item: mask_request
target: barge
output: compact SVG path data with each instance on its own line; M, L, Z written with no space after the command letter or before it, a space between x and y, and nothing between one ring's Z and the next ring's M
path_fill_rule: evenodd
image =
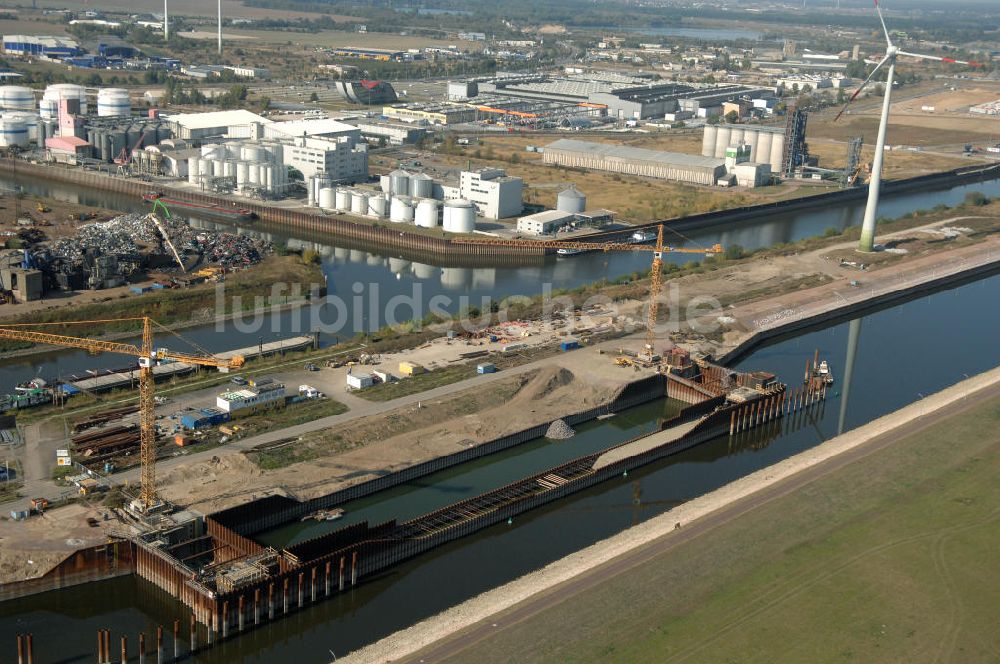
M181 209L199 217L211 218L234 223L244 223L252 221L257 218L256 213L248 209L239 207L234 203L231 208L220 204L210 203L197 203L169 197L160 192L147 192L141 196L145 202L152 204L159 202L171 208Z

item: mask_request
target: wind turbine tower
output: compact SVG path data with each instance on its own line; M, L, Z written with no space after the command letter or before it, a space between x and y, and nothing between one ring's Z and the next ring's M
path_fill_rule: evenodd
M866 206L859 245L859 250L863 252L874 252L874 242L875 226L880 189L886 135L897 55L948 63L976 66L983 66L978 63L901 51L892 41L877 0L874 0L875 8L881 24L887 45L886 53L859 88L854 92L834 120L839 118L884 65L888 64L884 95Z
M164 40L169 42L169 23L168 4L168 0L164 0L163 26Z
M221 54L222 50L222 0L218 0L218 31L217 35L218 41L218 53Z

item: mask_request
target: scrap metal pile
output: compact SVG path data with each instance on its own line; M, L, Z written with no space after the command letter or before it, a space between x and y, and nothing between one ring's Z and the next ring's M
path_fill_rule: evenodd
M118 285L143 268L153 266L164 271L179 270L155 221L150 214L124 214L108 221L81 226L75 237L59 239L34 251L32 257L34 265L52 275L63 289L79 288L81 278L91 289ZM180 220L166 219L159 222L170 240L182 255L188 267L207 263L230 269L246 267L260 262L272 249L270 242L243 235L197 230Z

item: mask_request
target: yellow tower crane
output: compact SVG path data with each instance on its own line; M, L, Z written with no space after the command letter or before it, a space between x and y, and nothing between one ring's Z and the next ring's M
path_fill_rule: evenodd
M235 369L242 367L245 361L242 356L235 356L228 359L174 352L166 349L155 349L153 345L153 325L161 326L147 316L109 320L75 321L52 323L8 325L0 328L0 338L65 347L84 349L92 353L109 352L132 356L138 358L140 397L140 447L141 487L138 504L143 512L157 505L155 471L156 456L154 382L153 367L166 360L181 362L194 365ZM43 325L92 325L106 323L118 323L125 321L142 321L142 336L141 347L132 344L56 334L36 330Z
M616 242L597 242L554 240L542 240L538 241L517 239L481 238L459 237L452 240L454 243L514 247L581 250L579 251L602 251L653 252L651 272L650 298L647 319L645 349L650 359L654 356L655 327L658 314L659 298L662 282L663 253L683 253L713 255L723 253L724 249L719 243L707 248L689 248L664 245L664 226L659 224L656 245Z

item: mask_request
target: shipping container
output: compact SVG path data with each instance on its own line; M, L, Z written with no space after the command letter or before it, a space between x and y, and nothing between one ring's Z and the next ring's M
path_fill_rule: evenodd
M398 368L400 373L405 376L411 376L423 373L425 368L421 365L409 362L400 362Z
M579 342L575 340L565 341L560 343L560 350L564 352L580 348Z
M356 375L352 374L348 374L346 378L346 384L349 389L362 389L370 387L373 385L373 380L371 376L366 374L362 374Z
M495 365L491 363L483 363L477 365L477 374L483 374L494 373L498 371Z

